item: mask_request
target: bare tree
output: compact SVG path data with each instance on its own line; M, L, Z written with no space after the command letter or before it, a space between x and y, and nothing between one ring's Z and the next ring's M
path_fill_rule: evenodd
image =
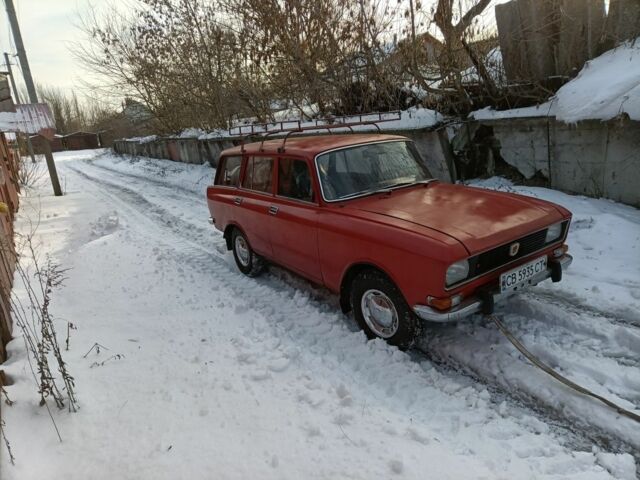
M113 10L100 17L92 13L82 19L82 28L90 41L75 45L74 54L86 67L100 76L107 94L127 94L141 101L150 108L165 129L169 131L196 125L205 128L225 126L232 114L242 109L247 97L243 91L253 86L252 78L243 78L243 58L236 35L222 23L222 15L212 2L201 0L140 0L134 15L124 17Z
M136 0L136 12L124 17L114 10L100 16L92 12L81 21L88 40L74 47L76 56L89 69L100 76L103 91L115 96L127 95L145 104L155 115L164 131L174 131L193 126L202 128L225 127L238 118L251 117L264 121L273 119L274 108L291 108L323 115L403 108L416 101L404 84L415 80L441 104L446 101L455 104L453 110L466 110L469 106L460 72L474 63L483 78L482 57L474 49L475 32L471 28L490 0L439 0L435 9L429 10L418 0L403 0L395 7L387 0L321 0ZM428 54L419 51L426 38L435 46ZM432 24L439 32L439 39L427 32ZM398 22L404 26L399 36L396 26Z

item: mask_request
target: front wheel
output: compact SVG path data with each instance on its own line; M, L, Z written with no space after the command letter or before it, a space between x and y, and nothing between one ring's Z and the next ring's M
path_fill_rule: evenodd
M376 270L365 270L355 277L352 284L350 301L356 321L365 332L369 338L382 338L391 344L403 349L409 348L420 334L420 321L411 309L396 286L387 276Z
M250 246L248 241L243 233L239 229L235 228L232 235L232 248L235 261L240 271L246 275L252 277L258 276L265 268L264 260L253 251Z

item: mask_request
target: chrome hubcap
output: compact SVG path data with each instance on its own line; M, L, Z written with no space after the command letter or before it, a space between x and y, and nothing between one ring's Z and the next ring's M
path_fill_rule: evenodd
M250 262L250 251L247 243L244 237L239 234L235 239L235 250L239 261L244 267L248 267Z
M392 336L397 332L399 323L396 309L390 298L382 292L374 289L369 289L363 295L361 301L361 309L366 323L371 330L378 336L385 339Z

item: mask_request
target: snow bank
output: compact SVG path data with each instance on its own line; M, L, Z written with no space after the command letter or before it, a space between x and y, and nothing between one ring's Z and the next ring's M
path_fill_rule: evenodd
M550 101L538 106L500 111L486 108L473 112L468 116L477 120L495 120L499 119L550 116L555 116L557 120L569 123L592 119L601 120L609 120L625 113L633 120L640 120L640 37L632 42L628 42L586 63L578 76L563 86Z
M205 135L205 133L202 129L196 128L189 128L184 130L177 136L180 138L198 138L203 135Z
M108 152L103 155L96 155L92 160L95 165L125 174L133 178L137 178L142 180L152 178L160 178L164 184L194 193L204 195L207 186L211 185L215 172L208 163L201 165L189 165L169 160L141 157L115 156ZM56 161L66 159L65 155L57 154ZM91 158L85 153L83 158Z
M609 120L623 113L627 113L632 120L640 120L640 37L633 42L628 42L586 63L577 77L562 87L556 94L556 106L555 115L557 119L568 123L572 123L582 120L592 119Z
M276 111L273 115L275 120L277 121L298 120L296 119L304 120L314 118L319 114L319 109L317 104L312 104L304 103L301 108L292 107L283 109Z
M137 142L141 144L148 143L156 140L159 138L158 135L150 135L148 136L136 137L132 137L127 139L128 141Z

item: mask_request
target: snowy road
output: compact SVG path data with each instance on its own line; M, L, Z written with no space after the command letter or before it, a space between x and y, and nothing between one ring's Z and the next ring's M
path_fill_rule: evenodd
M2 479L55 478L319 478L637 478L632 452L640 451L640 427L589 399L581 398L527 364L495 328L478 318L459 326L429 330L418 351L404 354L378 341L368 342L350 319L340 313L335 296L275 267L264 277L251 280L238 273L219 233L210 228L203 192L213 173L210 168L155 161L134 161L88 151L58 155L59 169L69 192L63 199L50 198L46 184L23 201L19 226L24 232L40 211L37 237L43 249L71 269L65 288L54 293L53 308L58 319L76 324L67 358L75 378L82 409L77 414L55 413L65 443L58 445L46 414L38 407L21 340L13 340L6 370L15 383L7 389L17 404L2 411L18 464L9 467L6 456L0 457ZM614 203L568 196L546 189L518 189L557 202L575 212L569 247L577 260L561 285L545 285L503 307L504 322L534 353L569 377L632 410L640 398L640 211ZM82 357L96 341L110 350ZM494 180L486 187L513 188ZM116 353L125 356L95 366Z

